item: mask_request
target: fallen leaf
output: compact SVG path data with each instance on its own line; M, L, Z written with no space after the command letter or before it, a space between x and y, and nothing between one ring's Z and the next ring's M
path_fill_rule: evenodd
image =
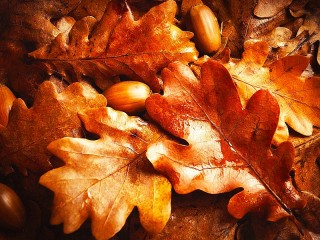
M8 15L5 19L1 14L1 25L3 25L3 31L0 32L0 50L1 54L0 63L0 80L7 84L25 100L28 104L32 102L35 94L39 86L43 81L48 79L47 73L34 64L30 64L30 59L27 58L27 54L50 43L60 32L56 23L57 20L67 15L69 15L76 19L84 15L89 14L99 19L104 11L103 4L106 5L106 1L99 0L95 1L91 1L85 0L81 1L77 0L57 0L53 1L43 0L37 0L27 1L14 0L10 1L0 1L4 5L0 8Z
M190 32L185 32L173 25L177 9L176 1L170 0L154 7L142 17L135 21L128 5L114 0L109 3L104 14L99 22L92 16L88 16L70 25L70 32L60 34L48 45L28 54L43 64L51 75L53 72L58 73L71 82L83 78L83 76L92 78L98 82L109 80L118 75L125 75L135 80L143 81L152 87L153 91L159 91L161 87L161 83L155 74L170 62L174 60L179 60L186 63L191 61L196 60L198 53L190 39L194 35ZM113 84L112 80L109 85Z
M150 116L167 131L178 138L183 139L185 143L162 139L150 144L147 151L147 156L155 168L169 178L176 192L182 194L188 193L198 189L213 194L226 192L239 188L244 189L233 196L228 203L228 210L232 216L240 219L249 212L259 212L268 219L274 221L291 214L291 209L302 208L305 204L291 183L289 172L292 166L294 157L294 148L290 142L284 142L271 154L270 147L272 138L277 126L278 121L279 107L276 101L268 91L260 90L251 97L245 109L243 109L234 84L227 70L220 63L210 60L202 66L200 79L196 78L188 67L178 62L172 63L161 72L164 83L164 95L154 94L146 100L146 108Z
M305 198L307 202L306 207L299 211L298 210L300 219L304 225L306 225L311 231L315 233L320 234L320 198L316 196L309 192L303 191L301 193Z
M78 83L72 84L59 94L52 83L47 81L41 84L37 93L32 107L28 108L22 99L18 99L14 101L9 117L9 122L7 127L0 128L0 163L1 167L13 165L20 169L23 173L25 169L42 172L52 168L49 160L51 155L46 148L49 143L54 140L66 136L82 137L84 133L79 119L77 115L78 111L93 107L100 107L106 105L106 100L104 96L96 92L90 85Z
M247 25L246 36L245 41L251 39L260 39L261 36L264 36L270 33L276 28L280 26L288 25L289 23L293 21L293 19L291 15L284 9L275 15L271 17L267 18L260 18L252 17L250 21Z
M59 34L58 30L50 20L53 19L57 19L62 17L73 9L79 4L79 0L72 0L68 1L62 0L48 2L44 0L30 1L20 1L14 0L12 5L7 5L9 16L5 31L2 34L2 41L10 43L14 45L20 43L21 43L27 47L27 43L36 45L36 47L41 47L50 43L53 38Z
M85 111L80 113L80 117L88 131L98 135L99 140L91 140L80 138L63 138L50 143L48 147L49 151L65 162L64 166L45 173L40 179L40 183L50 189L55 193L51 222L55 224L64 223L64 232L69 233L78 229L87 218L91 218L93 235L98 239L109 239L123 227L128 216L135 206L139 209L141 223L145 229L152 233L160 232L164 227L170 216L171 204L171 186L167 179L156 172L146 158L145 154L148 144L164 136L157 128L143 121L137 117L130 117L125 113L108 108L98 108Z
M269 53L269 46L264 42L247 41L245 45L245 49L241 60L232 60L225 65L234 79L243 105L245 105L252 95L260 89L268 89L277 100L280 106L280 114L279 127L274 138L274 143L277 144L288 139L289 134L288 129L285 124L286 123L296 131L307 136L312 134L313 129L313 125L320 126L320 79L317 77L306 78L301 75L307 67L309 63L309 58L297 55L284 57L274 62L268 66L263 66Z
M276 27L276 28L272 30L269 34L260 38L263 41L267 42L270 46L274 48L283 47L286 45L287 41L289 41L291 38L292 32L290 29L283 27Z
M311 192L316 195L320 197L320 177L319 179L320 171L320 128L315 128L312 136L306 138L302 138L298 135L289 137L293 143L296 149L296 154L294 166L294 180L297 187L302 190Z
M110 1L111 0L97 0L93 1L89 0L81 0L83 1L78 1L76 5L69 14L72 17L77 20L79 20L87 16L92 16L98 20L99 22L103 15L107 5Z
M149 234L141 228L136 227L139 223L138 219L136 216L130 219L129 226L129 237L125 239L134 240L140 240L144 239L157 240L195 240L193 239L202 240L234 240L236 230L238 226L237 220L228 214L227 209L227 204L231 194L210 195L201 191L197 191L192 193L183 195L173 194L172 199L172 207L171 216L166 226L161 233L154 235Z
M305 231L305 229L302 230L301 225L296 223L294 219L286 218L280 220L276 222L267 222L262 219L255 217L251 217L239 225L235 239L244 239L242 240L251 239L267 240L274 239L285 239L289 240L293 239L300 240L316 240L311 237L309 232Z
M264 18L271 17L275 15L283 10L289 6L292 2L292 0L273 1L265 0L258 0L258 2L254 9L254 13L257 17Z
M320 13L320 9L318 8L314 8L316 9L311 9L310 11L306 11L306 15L302 26L299 29L297 33L297 35L298 35L304 31L308 31L309 35L311 35L310 43L314 43L318 41L320 41L320 19L319 17ZM320 48L318 48L317 57L317 61L319 65L320 63Z
M297 36L293 38L291 38L286 41L285 40L281 43L284 46L280 46L272 51L270 53L266 62L267 65L275 61L285 57L295 55L308 56L309 49L311 44L310 45L309 39L310 41L310 36L307 31L304 31Z
M306 56L309 54L310 42L309 43L310 37L307 31L302 32L296 37L292 38L294 27L295 27L293 22L292 26L286 25L289 27L276 27L271 31L267 31L263 33L258 31L253 33L249 38L255 41L262 41L267 42L272 49L271 50L266 61L266 65L284 57L291 55L299 55Z

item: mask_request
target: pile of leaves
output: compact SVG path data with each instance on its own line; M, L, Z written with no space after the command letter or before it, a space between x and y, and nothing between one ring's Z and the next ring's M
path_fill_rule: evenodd
M320 6L317 0L293 1L271 1L263 0L227 1L193 0L189 1L105 0L92 1L86 0L43 0L21 1L17 0L0 2L1 57L0 62L0 82L10 88L18 98L14 101L7 126L0 126L0 180L13 187L23 200L27 210L27 224L21 232L0 231L0 239L231 239L320 239L320 188L306 189L298 186L294 173L295 149L290 137L314 136L320 126L320 80L319 75L320 53ZM206 55L198 50L193 41L193 33L186 30L186 21L190 7L200 3L205 4L215 13L221 25L222 45L217 52ZM115 83L129 79L143 82L150 86L154 93L146 100L146 111L135 117L108 107L108 100L101 93ZM320 183L319 174L316 179L308 179Z

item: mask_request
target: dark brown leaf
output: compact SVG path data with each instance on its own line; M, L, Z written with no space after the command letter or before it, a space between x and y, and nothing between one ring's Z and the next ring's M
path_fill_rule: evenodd
M289 6L292 2L292 0L273 1L265 0L258 0L258 2L254 9L254 14L258 17L264 18L269 17L271 17L282 11Z
M305 226L313 232L319 234L320 234L320 198L316 196L311 193L303 191L302 194L307 201L306 207L302 209L302 210L298 212L299 216L300 219Z
M35 98L34 105L29 109L21 98L14 101L9 117L9 122L7 126L0 128L0 163L1 167L5 167L14 165L21 170L28 169L42 172L52 168L49 159L51 155L46 148L49 143L54 140L66 136L71 136L80 137L84 135L80 120L77 115L78 111L93 107L100 107L106 105L106 100L104 96L98 93L88 84L75 83L66 88L62 93L58 93L54 85L50 82L44 82L40 87Z
M49 73L57 72L69 81L82 80L83 76L92 78L99 83L104 81L111 85L112 79L118 75L125 75L135 80L143 81L152 87L153 90L159 91L161 87L161 83L155 74L170 62L174 60L179 60L187 63L197 58L197 53L193 43L189 41L193 35L189 32L184 32L174 25L174 21L177 10L177 5L173 0L169 0L153 8L141 18L137 20L134 19L131 11L127 4L117 1L111 1L108 5L104 14L99 22L93 16L88 16L76 22L68 20L68 31L58 34L52 43L29 54L34 58L37 59L45 65ZM59 20L59 22L66 21L66 17Z

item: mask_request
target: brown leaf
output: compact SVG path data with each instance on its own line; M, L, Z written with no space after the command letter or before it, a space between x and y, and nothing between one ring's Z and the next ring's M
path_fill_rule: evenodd
M298 35L304 31L308 31L308 32L311 36L310 42L313 43L317 41L320 41L320 17L319 19L320 12L320 8L315 8L317 9L311 9L311 10L306 12L306 15L303 24L299 29L297 35ZM317 57L317 61L319 65L320 63L320 48L318 48Z
M157 240L195 240L193 239L202 240L234 240L236 230L238 225L237 220L228 214L227 209L227 205L230 194L210 195L200 191L197 191L192 193L183 195L173 194L172 199L172 211L170 219L161 233L154 235L148 234L140 228L137 229L136 225L139 224L136 218L130 219L129 232L130 240L140 240L144 239Z
M109 0L97 0L93 1L89 0L81 0L83 1L78 1L76 6L72 10L69 14L72 17L77 20L79 20L87 16L92 16L98 20L99 22L102 17L106 8L107 4L111 1Z
M301 229L301 225L297 224L293 219L289 218L285 218L280 220L276 222L267 222L261 219L255 217L251 218L240 225L238 229L237 234L235 239L242 240L250 239L261 240L279 239L284 240L294 239L299 240L317 240L312 238L308 232Z
M174 59L186 62L194 61L197 57L197 52L193 43L189 41L193 34L189 32L184 32L173 25L175 16L177 9L177 5L173 0L169 0L153 8L141 18L135 21L131 12L127 5L118 1L111 1L108 5L104 14L99 22L93 17L88 16L74 23L69 24L70 32L60 33L51 44L37 50L29 54L29 55L43 63L47 68L49 73L57 72L70 81L83 78L83 76L92 78L99 82L109 80L118 75L125 75L135 80L143 81L152 87L154 91L159 91L161 84L156 76L156 73Z
M106 105L106 100L104 96L99 94L90 86L86 84L76 83L72 84L61 93L57 92L55 86L50 82L44 82L40 87L36 95L34 105L29 109L21 98L14 101L9 117L9 122L6 128L0 128L0 162L2 167L13 164L21 170L25 168L42 172L52 168L49 159L51 155L46 149L47 145L54 140L66 136L82 137L84 133L81 126L81 123L77 115L78 111L93 107L100 107Z
M0 50L1 54L0 63L0 71L1 81L9 85L16 92L28 103L32 102L35 94L38 87L43 81L48 79L47 74L36 66L30 64L30 60L26 58L28 52L33 51L48 44L60 33L58 28L54 24L56 20L67 14L72 10L77 11L77 7L82 8L82 4L79 4L79 0L57 0L53 1L43 0L36 0L26 1L15 0L11 1L3 1L3 7L1 10L5 10L5 19L1 14L1 24L5 25L0 33ZM87 4L86 9L92 9ZM87 1L80 1L83 3Z
M48 172L40 178L40 183L55 192L53 211L51 221L54 224L64 223L64 232L69 233L75 231L89 216L92 221L92 233L98 239L108 239L121 229L125 223L126 219L135 206L139 209L141 224L151 233L156 233L163 229L170 215L171 206L170 202L171 196L171 186L167 179L155 172L152 166L146 158L145 153L148 144L162 137L161 132L151 125L136 117L130 117L125 113L108 108L100 108L81 112L80 117L87 130L99 136L99 140L91 140L80 138L63 138L50 143L48 150L64 161L66 165Z
M285 122L296 131L304 135L311 135L313 130L313 125L320 126L320 84L320 79L317 77L304 78L302 74L309 64L309 58L302 56L289 56L275 61L267 67L264 64L267 58L269 51L268 45L264 42L247 41L245 45L245 51L242 56L242 60L231 60L226 66L235 81L242 103L245 105L252 95L260 89L268 89L278 101L280 106L280 118L278 130L274 138L274 143L279 143L288 139L289 134Z
M169 178L176 192L183 194L199 189L212 194L227 192L237 188L243 188L243 190L233 196L229 201L228 210L235 218L241 218L250 211L259 212L270 220L276 220L290 214L291 209L304 207L304 202L290 182L289 172L292 166L294 155L294 149L291 143L287 142L282 143L272 154L270 150L270 144L278 122L279 107L276 101L268 91L260 90L251 97L245 109L242 108L238 94L228 71L220 64L214 61L209 61L202 66L200 79L196 78L188 67L178 62L171 64L161 72L164 83L164 95L154 94L146 100L146 107L149 115L171 134L186 141L186 143L180 143L170 140L160 139L148 147L147 156L155 168Z
M247 29L246 31L247 35L245 40L254 39L260 39L260 37L268 34L276 28L280 26L287 25L293 20L292 16L284 9L284 10L269 18L259 18L253 17L247 25Z
M284 45L277 48L272 51L271 51L268 57L266 64L271 63L277 60L288 56L295 55L307 56L309 52L310 44L309 39L310 41L310 37L307 31L304 31L297 36L293 38L291 38L286 41L285 40L281 43Z
M313 135L307 138L302 138L298 135L289 137L295 146L296 150L296 154L294 166L295 171L294 172L294 181L298 188L307 191L311 192L317 196L320 196L320 135L320 129L316 128L315 127Z
M292 33L293 32L289 29L284 27L276 27L268 34L258 39L265 41L273 48L284 47L289 40L290 40Z
M272 17L286 8L292 3L292 0L273 1L265 0L258 0L258 2L254 9L254 14L258 17L264 18L268 17Z
M299 216L304 225L313 232L319 234L320 234L320 198L316 196L311 193L303 191L302 193L303 195L307 201L306 207L299 211Z
M54 18L60 18L69 12L77 6L79 1L77 0L73 0L69 1L65 0L50 1L50 3L45 0L21 1L14 0L14 4L8 5L9 17L6 28L6 30L2 35L5 41L14 44L22 42L26 45L31 44L31 45L35 44L37 47L41 47L51 42L51 41L59 32L58 30L50 20Z

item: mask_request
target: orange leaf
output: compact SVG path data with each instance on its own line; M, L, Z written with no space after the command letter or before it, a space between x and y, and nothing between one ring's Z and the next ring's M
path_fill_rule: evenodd
M268 89L277 100L280 106L280 117L279 126L274 139L274 143L278 144L283 141L287 140L289 135L288 130L285 124L286 123L296 131L307 136L312 135L313 125L320 126L320 77L304 77L302 74L309 64L309 58L302 56L288 56L275 61L268 67L263 65L269 53L269 46L264 42L247 41L245 45L245 50L241 60L232 60L225 65L235 81L242 102L244 106L252 95L257 91L261 89Z
M185 62L189 62L196 59L198 53L190 39L194 35L189 32L184 32L177 27L173 25L177 8L175 1L171 0L165 2L153 8L138 20L135 20L128 5L114 0L109 3L103 16L99 22L93 17L89 16L74 23L69 21L68 27L63 28L68 30L58 35L52 43L29 54L31 56L45 64L50 74L55 70L70 81L80 79L84 76L93 78L98 82L109 80L118 75L125 75L135 80L139 80L143 81L152 87L156 91L160 90L161 84L155 73L175 59ZM65 20L61 18L60 22Z
M100 107L106 105L106 100L104 96L96 92L90 85L77 83L72 84L66 88L63 92L59 93L51 82L47 81L41 84L37 93L32 107L28 108L22 99L18 99L14 101L9 117L9 122L7 126L0 128L0 166L8 166L12 164L16 166L21 170L29 169L42 172L52 168L49 159L51 156L46 148L50 142L65 136L72 136L79 137L83 136L83 132L80 121L77 115L78 111L93 107Z
M294 159L294 146L288 142L283 142L273 154L270 150L270 144L278 122L279 107L276 101L268 91L262 90L254 94L249 101L245 109L242 108L238 94L228 71L220 64L211 60L202 66L200 79L196 78L188 67L178 62L171 64L161 72L164 83L164 95L154 94L146 100L146 108L151 117L156 121L166 130L175 136L185 140L185 144L176 142L171 140L161 139L148 147L147 156L155 168L169 178L175 190L179 193L188 193L198 189L214 194L227 192L237 188L243 188L243 190L233 196L228 205L229 212L236 218L241 218L249 212L254 211L264 213L269 220L276 220L292 213L290 209L302 208L304 203L290 181L289 173Z
M54 204L51 222L57 224L64 222L64 232L69 233L75 231L89 216L92 221L92 233L98 239L108 239L122 228L127 218L135 206L139 209L141 224L151 233L160 232L164 227L170 216L171 204L171 186L167 179L155 172L150 162L146 159L145 152L148 144L162 137L160 131L152 125L148 124L137 117L130 117L125 113L108 108L100 108L81 112L80 117L87 130L100 136L99 140L91 140L80 138L63 138L50 143L48 150L64 161L66 165L48 172L40 178L40 183L55 192Z

